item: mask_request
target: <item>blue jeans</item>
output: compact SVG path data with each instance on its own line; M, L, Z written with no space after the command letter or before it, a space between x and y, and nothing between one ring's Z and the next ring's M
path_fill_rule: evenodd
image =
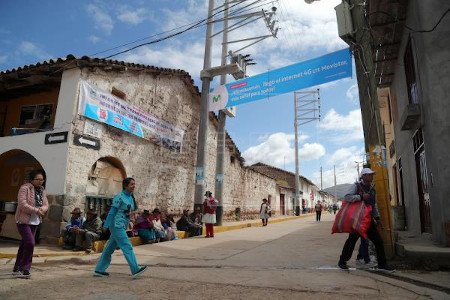
M115 251L116 247L120 247L127 261L130 268L132 275L138 272L140 268L137 262L133 249L131 242L130 242L125 229L120 228L116 228L113 226L110 228L111 234L110 238L99 259L94 271L105 272L109 266L111 262L111 254Z

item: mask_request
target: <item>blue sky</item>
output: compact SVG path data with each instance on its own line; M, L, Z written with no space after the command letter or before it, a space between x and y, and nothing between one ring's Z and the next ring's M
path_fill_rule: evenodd
M103 51L137 40L145 42L162 37L175 28L183 29L189 24L205 18L207 14L207 0L110 1L70 0L49 1L1 0L0 8L0 71L6 70L41 61L73 54L77 57L88 55L102 58L135 45L126 46L107 52ZM319 167L323 167L323 188L333 185L333 165L337 165L337 184L351 182L356 178L356 161L363 161L363 136L355 76L320 86L322 120L300 127L300 173L320 185ZM277 7L276 20L280 30L276 38L270 38L244 50L242 54L250 54L257 64L248 68L248 75L254 75L348 47L338 36L334 8L341 0L324 0L308 4L301 0L280 0L276 1L261 1L253 6L253 11ZM294 132L293 93L238 106L236 118L226 120L228 131L248 163L263 162L294 172ZM113 57L115 59L163 67L182 69L190 73L200 89L199 73L203 66L205 25L172 38ZM262 19L230 33L230 40L269 34ZM221 35L213 40L213 53L212 66L220 65ZM233 50L240 48L240 44L234 44L228 49ZM222 28L219 22L215 27L215 33ZM222 5L221 0L216 0L216 6ZM215 79L212 88L219 83Z

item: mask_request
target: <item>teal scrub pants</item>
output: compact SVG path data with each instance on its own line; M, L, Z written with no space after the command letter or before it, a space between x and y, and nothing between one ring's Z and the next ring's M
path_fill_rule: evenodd
M101 272L105 272L109 266L111 262L111 256L117 247L121 249L130 268L132 275L138 272L140 268L137 262L133 249L131 242L130 242L125 229L120 228L116 228L113 226L111 226L110 231L111 231L111 235L107 244L102 253L100 258L97 263L95 270Z

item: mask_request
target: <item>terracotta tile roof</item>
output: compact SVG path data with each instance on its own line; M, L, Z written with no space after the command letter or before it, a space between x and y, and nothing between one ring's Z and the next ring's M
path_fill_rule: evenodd
M96 67L104 69L106 71L134 71L147 72L155 74L167 74L180 76L194 94L200 95L200 92L189 73L180 69L163 68L141 64L131 63L115 60L96 58L85 56L77 58L71 54L64 58L59 58L20 67L0 72L0 95L14 97L12 90L28 86L26 85L44 84L60 82L61 75L64 70L73 69L73 68Z
M250 166L249 168L257 172L267 176L275 180L276 180L277 184L282 187L291 189L295 189L295 173L290 172L279 168L262 163L257 163ZM315 186L315 184L305 177L300 176L300 180L304 181L311 185Z

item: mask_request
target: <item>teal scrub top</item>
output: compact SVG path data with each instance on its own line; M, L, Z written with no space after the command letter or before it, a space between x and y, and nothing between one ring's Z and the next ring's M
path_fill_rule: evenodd
M106 222L105 220L104 228L110 228L112 223L115 228L127 229L129 222L129 213L136 209L135 205L135 201L131 193L126 191L122 191L116 195L113 199L111 207Z

